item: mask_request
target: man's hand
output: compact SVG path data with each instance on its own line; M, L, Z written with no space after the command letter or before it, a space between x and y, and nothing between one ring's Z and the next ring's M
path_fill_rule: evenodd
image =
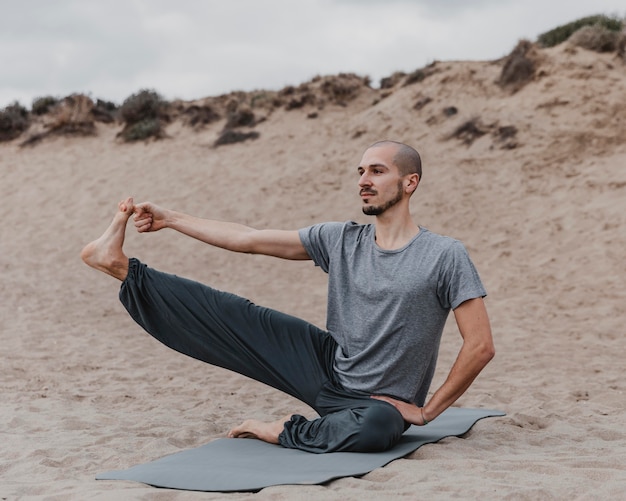
M154 232L166 227L166 211L163 209L149 202L134 205L134 223L137 231L141 233L144 232Z
M424 409L419 407L413 403L408 403L391 397L375 395L370 398L372 398L387 402L395 407L401 414L404 420L412 424L420 426L427 424L427 419L428 419L424 413Z

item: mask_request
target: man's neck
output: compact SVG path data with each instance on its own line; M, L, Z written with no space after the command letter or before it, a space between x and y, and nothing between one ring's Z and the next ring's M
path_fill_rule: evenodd
M418 234L420 230L418 225L413 221L409 213L407 212L400 218L397 213L395 215L384 213L376 217L375 225L376 229L375 234L377 244L380 248L388 250L395 250L403 247L413 238Z

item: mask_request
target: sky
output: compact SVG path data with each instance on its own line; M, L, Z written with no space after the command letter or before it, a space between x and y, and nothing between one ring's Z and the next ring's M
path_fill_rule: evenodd
M350 72L370 77L373 86L396 71L410 72L437 60L492 60L508 54L520 39L534 40L541 33L584 16L596 14L626 16L625 0L369 0L5 0L0 0L0 109L15 101L29 108L35 98L45 96L63 97L77 92L120 104L128 97L144 89L155 90L165 98L191 100L241 90L279 90L288 85L298 85L316 76Z

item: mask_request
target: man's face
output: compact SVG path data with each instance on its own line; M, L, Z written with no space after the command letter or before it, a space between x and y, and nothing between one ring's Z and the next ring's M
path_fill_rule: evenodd
M380 215L398 203L403 197L403 181L396 166L392 162L396 149L392 144L368 149L364 154L358 168L360 178L358 183L363 204L362 210L365 215Z

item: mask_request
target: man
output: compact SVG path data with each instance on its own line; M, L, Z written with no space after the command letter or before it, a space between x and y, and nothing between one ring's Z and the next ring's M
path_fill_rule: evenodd
M99 239L85 246L81 257L89 265L122 281L119 297L133 318L150 334L177 351L218 366L239 372L295 396L315 409L321 417L311 420L295 414L270 423L250 419L229 431L229 437L252 437L288 447L314 452L386 450L395 444L410 424L426 425L458 399L495 354L491 332L483 298L486 294L470 258L460 241L434 234L414 223L409 210L409 201L422 178L421 160L414 148L392 141L381 141L367 148L358 167L362 212L375 217L374 224L326 223L295 231L259 230L237 224L203 219L159 207L149 202L134 205L132 198L121 203L111 225ZM170 228L217 247L239 252L263 254L294 260L312 260L329 275L327 332L292 316L255 305L246 300L192 281L156 271L123 253L124 230L131 214L140 233ZM445 382L426 403L444 324L451 309L464 342Z

